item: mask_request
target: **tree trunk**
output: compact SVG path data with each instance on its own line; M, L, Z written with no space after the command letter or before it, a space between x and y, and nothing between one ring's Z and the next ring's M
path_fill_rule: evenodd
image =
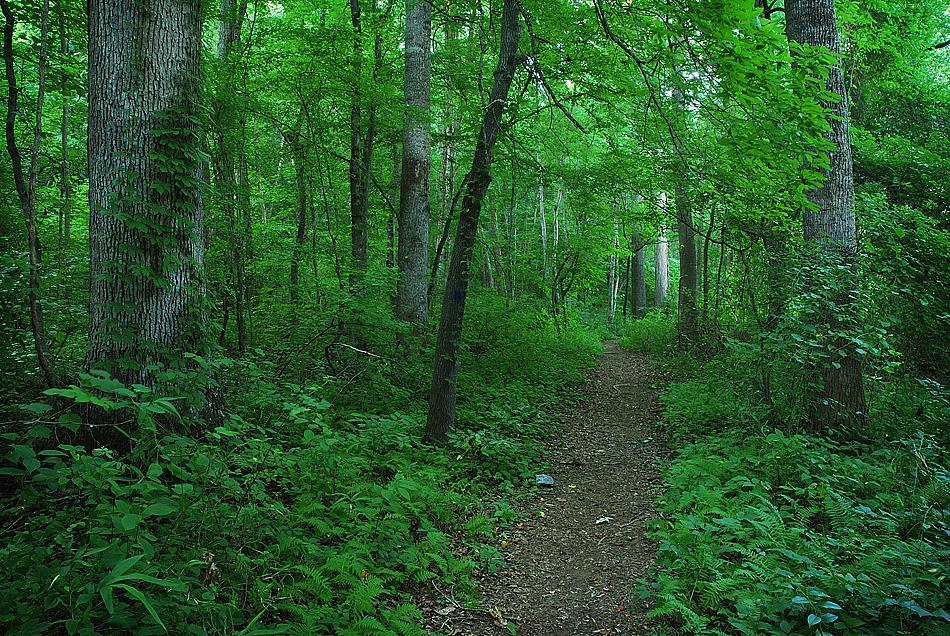
M609 258L608 275L608 303L607 322L612 323L615 319L617 295L619 284L619 229L616 219L614 222L614 232L612 246L613 250Z
M352 77L350 119L350 142L349 175L351 226L351 284L355 284L366 270L368 259L368 202L363 195L367 192L363 182L367 176L363 171L365 159L363 145L361 91L363 56L363 39L360 4L359 0L350 0L351 20L353 31L353 44L351 66Z
M72 188L68 148L68 139L70 108L68 94L68 74L65 68L62 72L61 87L62 108L61 113L60 140L60 188L62 200L59 215L60 219L59 230L61 245L63 249L68 250L71 234L72 212ZM65 16L65 9L62 5L57 8L59 12L58 21L60 36L60 53L63 60L69 59L69 44ZM69 295L71 290L66 290Z
M482 202L491 181L492 152L499 130L503 111L515 72L522 62L517 50L521 29L519 14L521 8L519 0L505 0L500 33L499 56L491 91L478 136L471 170L465 177L465 192L461 208L443 302L435 354L425 437L426 441L440 443L445 442L455 417L458 363L462 322L469 281L470 267L477 231Z
M646 246L640 233L638 230L634 230L632 237L632 246L633 250L631 283L632 291L632 313L634 317L642 317L646 314L647 300L646 282L645 273Z
M397 258L399 273L397 288L396 317L414 324L417 330L425 329L428 319L428 282L429 218L430 212L429 191L430 158L431 146L429 124L431 8L428 0L407 0L405 42L405 70L404 89L406 105L403 146L403 159L398 226L399 236Z
M5 124L5 133L7 150L10 157L15 186L27 229L29 273L28 278L28 302L34 346L38 364L48 386L55 385L55 376L47 356L44 321L40 299L39 271L42 258L41 247L36 224L36 189L42 134L42 122L47 52L49 1L43 0L41 27L41 39L38 68L38 90L33 139L28 173L25 179L20 152L15 139L15 120L18 104L18 88L15 74L13 51L13 37L15 18L7 1L3 0L0 4L4 18L3 47L4 62L7 85L7 110Z
M297 228L290 264L289 287L290 301L292 305L296 306L299 295L299 271L301 256L306 243L308 210L307 201L307 169L306 150L301 138L299 131L295 130L289 135L295 179ZM297 121L302 124L303 116Z
M456 116L456 95L454 91L452 79L452 65L446 65L444 71L445 87L444 109L444 138L441 148L441 159L439 183L439 215L437 227L443 227L443 232L438 236L434 247L429 286L427 292L430 306L438 276L441 256L448 238L454 211L454 205L457 199L454 195L456 174L456 139L458 124ZM450 49L457 36L457 29L454 19L449 15L444 24L445 40L444 49ZM445 10L447 14L451 13L452 3L448 1Z
M665 304L668 292L669 282L668 244L666 224L662 222L660 227L658 239L654 254L655 280L655 306L660 307ZM665 215L668 201L666 193L661 193L660 198L661 211Z
M221 0L218 28L217 55L221 69L218 75L219 84L214 98L212 118L216 129L215 176L217 193L220 198L224 218L228 226L226 231L231 260L231 272L235 314L236 338L239 352L243 354L248 344L248 316L250 305L250 287L246 272L246 263L252 250L251 243L250 207L247 190L244 124L241 102L236 96L238 70L234 52L240 43L242 25L246 9L246 1L238 4L236 0ZM235 162L235 149L238 156Z
M679 324L679 336L689 341L694 340L697 334L698 322L696 302L698 290L698 284L696 265L696 244L690 204L685 185L679 184L676 188L676 206L680 265L678 306Z
M391 210L387 217L387 246L385 266L389 269L396 267L396 218L399 213ZM402 158L400 149L397 143L393 143L392 150L392 155L393 169L390 190L394 195L392 198L398 200L400 196L400 187L402 168L401 166Z
M89 0L89 132L88 155L90 220L90 319L86 368L106 368L121 382L155 386L155 368L182 364L184 352L205 353L203 302L204 253L198 120L202 13L200 0Z
M822 105L828 112L829 127L824 137L833 144L834 150L827 152L828 168L819 168L825 177L824 185L807 193L812 206L804 214L804 238L830 259L842 274L842 285L833 301L835 312L829 311L824 321L831 330L842 329L841 321L854 313L855 300L852 292L857 248L852 156L849 132L849 108L845 80L839 58L830 70L825 88L838 95L840 99L824 101ZM861 359L850 339L839 337L828 343L834 359L823 365L823 385L812 423L814 430L838 430L848 435L857 434L867 418ZM824 47L840 58L841 42L833 0L786 0L785 5L787 31L790 39L806 45Z
M628 313L628 305L632 306L631 287L631 279L632 257L628 256L624 258L624 271L622 285L623 292L621 304L623 320L626 320Z
M709 288L710 274L709 269L710 251L716 218L715 213L715 206L710 208L710 220L703 246L702 255L702 274L703 316L707 318L709 311Z

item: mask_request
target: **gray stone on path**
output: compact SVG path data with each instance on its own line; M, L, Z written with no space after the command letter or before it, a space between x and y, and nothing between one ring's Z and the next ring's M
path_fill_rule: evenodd
M544 474L537 474L535 483L539 486L553 487L555 483L554 478L548 475Z

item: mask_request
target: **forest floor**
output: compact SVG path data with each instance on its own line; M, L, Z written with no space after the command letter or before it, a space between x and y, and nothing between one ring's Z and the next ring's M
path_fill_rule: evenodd
M656 547L646 535L647 524L655 516L655 500L663 483L659 467L667 455L659 425L658 386L665 381L645 354L626 351L609 341L599 365L580 388L580 399L561 414L560 423L545 445L555 486L541 489L522 505L520 521L504 531L501 537L507 566L493 574L484 572L478 584L483 604L478 611L441 611L430 617L429 628L445 634L483 636L515 633L524 636L638 635L650 633L646 604L639 600L637 579L648 576Z

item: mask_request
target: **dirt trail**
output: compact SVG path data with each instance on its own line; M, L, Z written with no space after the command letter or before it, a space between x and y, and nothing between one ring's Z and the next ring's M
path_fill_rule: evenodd
M655 387L662 379L644 354L627 352L608 342L600 364L581 388L581 400L563 414L557 430L548 441L547 455L556 486L541 490L524 512L523 521L503 535L508 568L480 580L484 612L452 617L441 625L442 633L486 636L512 633L499 625L498 616L514 624L521 636L633 635L650 633L644 607L636 599L636 580L648 574L656 546L645 536L646 524L655 514L654 502L662 482L657 460L665 454L657 423L660 417Z

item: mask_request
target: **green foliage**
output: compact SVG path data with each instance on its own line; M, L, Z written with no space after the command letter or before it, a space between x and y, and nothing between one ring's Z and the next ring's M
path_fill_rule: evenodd
M462 398L463 424L448 448L423 446L421 410L364 412L335 408L323 397L329 386L275 383L273 366L263 360L228 363L222 373L235 411L224 422L195 437L166 433L178 416L173 398L159 397L144 387L124 387L103 372L87 375L76 386L47 392L59 402L30 406L36 420L21 434L7 433L2 473L12 495L2 501L11 520L0 556L5 575L0 601L0 623L6 633L133 631L145 633L423 634L410 591L436 583L452 587L461 599L473 600L473 572L479 568L497 569L502 557L490 544L497 528L514 520L509 506L495 501L498 482L521 485L538 467L537 440L544 434L557 391L589 363L597 344L579 334L558 336L550 325L531 316L512 314L514 329L497 332L475 318L463 382L479 386L472 399ZM89 404L129 414L138 424L132 457L55 442L74 428L77 421L64 406ZM533 365L554 355L562 365ZM491 345L479 359L473 352L479 343Z
M635 351L639 351L653 354L657 356L664 356L670 353L675 343L676 337L675 325L669 318L658 311L653 311L643 318L629 322L619 341L624 348Z
M659 517L652 534L659 541L655 615L670 618L687 633L720 634L942 634L950 617L944 604L948 557L946 516L950 510L950 475L937 431L949 415L946 390L935 384L924 386L893 382L874 392L871 407L876 430L890 432L873 443L842 445L817 437L771 430L768 405L763 404L750 358L734 353L715 357L686 381L672 383L663 398L672 436L682 445L666 475L667 491L661 496Z

